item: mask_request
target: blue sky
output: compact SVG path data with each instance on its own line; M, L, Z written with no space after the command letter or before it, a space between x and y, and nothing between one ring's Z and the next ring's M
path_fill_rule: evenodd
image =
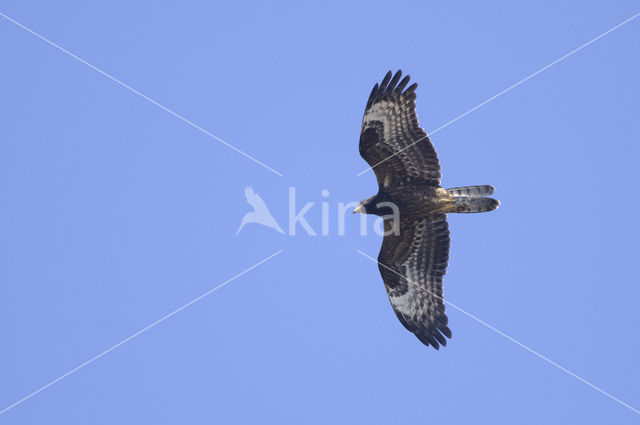
M300 231L294 238L253 224L234 234L248 208L242 189L253 185L282 225L288 221L288 187L295 187L299 202L316 202L306 217L319 230L322 200L330 202L330 226L337 226L336 203L362 200L377 191L374 174L355 175L366 167L357 150L360 122L370 88L390 69L401 68L419 83L417 106L422 127L433 130L640 11L635 1L551 2L365 2L277 3L17 1L3 1L0 11L282 173L277 176L1 17L0 235L0 323L0 411L279 250L284 252L1 415L0 424L336 423L637 423L639 415L452 308L447 308L454 339L441 351L427 349L401 326L393 314L375 264L355 251L377 256L381 237L358 235L359 217L346 216L346 236L311 237ZM452 254L445 285L446 299L634 407L640 409L640 362L637 262L639 157L640 21L636 19L435 134L432 138L441 158L444 186L494 184L502 208L489 214L451 216Z

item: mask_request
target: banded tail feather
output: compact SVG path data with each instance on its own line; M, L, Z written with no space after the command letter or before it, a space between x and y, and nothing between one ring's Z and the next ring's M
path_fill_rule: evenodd
M463 196L476 197L480 197L492 195L495 189L492 185L478 185L474 186L458 187L447 189L446 190L450 196L457 197Z
M451 213L478 213L491 211L497 209L500 204L498 200L492 198L461 196L460 196L452 198L452 204L448 207L446 212Z

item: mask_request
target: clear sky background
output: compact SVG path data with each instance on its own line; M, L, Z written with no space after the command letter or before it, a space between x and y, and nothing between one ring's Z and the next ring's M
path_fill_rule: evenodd
M446 423L451 424L638 423L640 416L449 306L452 341L441 351L426 348L400 325L391 309L376 265L356 252L357 248L376 258L382 240L374 234L358 235L359 216L346 216L347 236L336 236L337 203L362 200L377 191L374 174L355 175L366 167L357 147L361 118L370 88L390 69L401 68L419 83L417 106L422 127L431 131L640 11L635 1L441 2L320 2L254 3L193 1L27 2L4 0L0 11L284 174L275 175L1 17L0 117L0 324L0 410L8 406L282 248L284 252L0 416L2 424ZM638 18L432 136L443 166L443 186L494 184L503 206L494 213L450 217L453 250L445 285L446 299L640 410L639 282L638 273L640 22ZM243 215L249 211L242 189L251 184L283 227L288 221L288 188L295 185L299 203L314 202L307 221L319 232L321 190L329 189L331 237L290 236L253 224L234 236Z

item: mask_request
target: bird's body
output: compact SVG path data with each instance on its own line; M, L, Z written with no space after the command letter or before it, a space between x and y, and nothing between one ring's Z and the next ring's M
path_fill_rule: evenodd
M382 190L377 194L375 200L377 204L381 201L391 202L396 205L402 213L402 219L410 219L423 217L427 215L439 212L445 208L450 199L445 190L441 188L428 185L422 182L408 183L392 189ZM385 214L376 214L375 210L372 214L379 215Z
M493 193L493 187L486 185L445 189L440 186L440 166L436 152L427 135L419 125L415 109L416 83L404 90L409 80L408 75L400 82L401 70L393 76L389 71L380 84L375 85L368 100L363 120L359 148L361 156L367 161L376 174L379 190L377 194L361 202L354 212L373 214L384 217L385 235L378 259L379 269L394 311L403 325L417 336L420 341L437 349L446 343L445 336L451 338L443 297L443 278L448 263L450 240L446 213L472 213L495 210L500 202L487 196Z

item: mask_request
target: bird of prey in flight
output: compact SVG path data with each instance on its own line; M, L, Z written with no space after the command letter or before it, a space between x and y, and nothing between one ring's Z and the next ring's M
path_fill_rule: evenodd
M245 189L245 196L248 203L253 207L254 211L248 213L242 218L241 223L236 233L237 236L244 226L249 223L257 223L276 230L280 233L284 233L284 232L270 212L264 201L262 199L249 185Z
M450 243L447 213L474 213L491 211L499 207L499 201L488 197L495 189L490 185L461 187L448 189L440 187L440 166L436 152L425 131L419 126L415 105L417 82L407 87L409 75L401 79L402 74L399 70L393 77L391 72L387 73L380 84L374 86L365 108L359 144L360 154L372 168L377 178L378 193L360 203L353 212L378 215L384 218L385 233L378 259L379 269L392 306L400 322L424 344L439 349L452 335L448 325L443 296L443 278L448 264ZM395 212L399 217L393 219Z

